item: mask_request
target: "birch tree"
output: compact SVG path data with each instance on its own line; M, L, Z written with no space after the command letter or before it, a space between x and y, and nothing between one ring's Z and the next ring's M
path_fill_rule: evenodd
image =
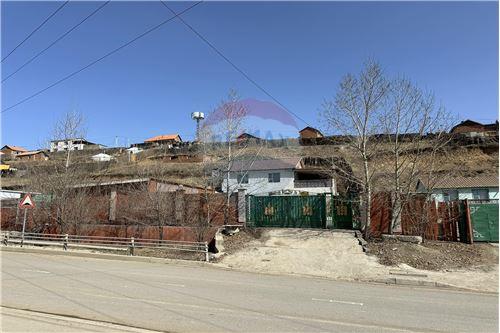
M52 136L54 140L67 140L66 164L65 162L66 169L68 169L70 165L70 158L71 152L73 148L71 139L84 138L86 131L84 125L85 124L83 115L78 112L73 110L68 112L61 118L55 123Z
M433 182L435 167L435 155L442 151L451 138L448 131L451 126L451 117L444 107L436 105L434 94L423 91L406 78L400 77L391 81L386 107L381 118L381 125L388 143L391 156L392 172L388 186L391 193L391 220L389 232L401 231L401 214L403 207L410 199L418 180L417 177L426 177L428 185Z
M380 119L389 88L389 84L385 77L379 64L370 60L365 65L364 69L357 75L348 74L342 80L334 100L324 102L322 115L328 129L335 134L345 136L347 145L352 149L362 163L362 177L356 180L362 188L361 202L363 219L362 224L366 238L369 238L371 202L374 170L372 166L373 157L377 154L378 141L373 139L376 134L380 133Z

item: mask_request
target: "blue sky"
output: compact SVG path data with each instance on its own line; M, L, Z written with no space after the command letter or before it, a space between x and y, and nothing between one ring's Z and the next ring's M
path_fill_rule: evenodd
M349 72L358 72L367 58L377 59L390 75L404 74L422 87L434 91L439 101L461 119L469 118L484 122L492 122L498 118L498 2L492 2L317 2L313 3L297 2L204 2L182 16L228 57L284 105L312 126L319 126L318 109L324 99L333 97L342 76ZM113 146L117 135L121 144L139 142L157 134L178 133L185 139L193 139L195 128L189 114L194 111L211 112L232 87L237 90L242 98L270 101L269 97L256 88L178 21L174 20L96 65L25 103L2 114L2 143L35 148L49 136L53 123L67 111L77 109L86 116L88 139ZM87 64L169 17L171 13L158 2L112 2L40 57L2 85L2 109L10 106ZM71 2L2 63L2 78L6 76L100 5L102 2ZM3 57L59 6L61 2L2 2L2 51ZM261 135L297 137L296 128L269 119L261 121L254 119L249 126L252 131L260 130ZM187 2L172 2L171 6L178 12L192 4ZM297 128L307 126L301 120L295 119Z

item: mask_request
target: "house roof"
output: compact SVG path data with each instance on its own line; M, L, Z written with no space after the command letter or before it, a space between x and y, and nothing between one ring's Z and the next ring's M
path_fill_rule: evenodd
M159 135L145 140L144 142L153 142L160 141L173 140L177 140L182 141L182 140L179 134L168 134L166 135Z
M108 186L117 185L134 184L143 183L151 181L155 181L159 183L165 184L180 185L187 188L191 188L204 189L204 187L194 185L190 185L179 182L154 178L137 178L133 179L128 179L122 180L124 179L112 180L105 181L98 183L84 183L76 185L70 187L77 188L91 187Z
M444 189L467 188L474 188L495 187L499 187L499 180L497 175L492 176L487 176L465 177L457 177L443 178L437 181L433 188L437 189Z
M301 133L306 130L310 130L315 132L323 136L323 134L318 129L308 126L299 131L299 133Z
M245 132L245 133L240 134L237 138L238 139L261 139L255 136Z
M35 155L41 153L47 156L48 156L44 151L40 150L35 150L37 151L30 151L22 153L17 154L16 156L19 157L26 156L30 156Z
M230 171L253 171L276 170L280 170L293 169L298 168L300 163L301 159L300 157L294 157L292 158L275 159L249 160L242 160L234 161L231 167Z
M464 127L472 127L481 128L486 131L493 131L498 130L498 121L494 123L488 124L484 124L468 119L452 127L450 131L452 133L459 128Z
M23 148L24 147L9 145L4 145L6 146L2 147L2 151L5 148L9 149L13 151L27 152L27 149Z

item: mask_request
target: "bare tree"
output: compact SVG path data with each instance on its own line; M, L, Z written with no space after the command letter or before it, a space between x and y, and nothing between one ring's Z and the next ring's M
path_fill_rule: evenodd
M83 115L78 112L73 110L68 112L60 119L55 123L52 136L54 140L63 140L67 141L66 168L70 167L70 155L73 148L71 139L82 138L85 136L84 119Z
M418 177L427 176L428 184L431 184L435 168L435 154L441 152L452 137L447 133L451 125L451 118L448 112L441 106L437 106L433 94L426 93L417 87L409 80L405 78L397 78L391 81L387 96L386 106L380 119L382 129L389 146L390 158L392 166L392 176L387 187L391 194L391 220L389 232L400 231L401 217L402 208L411 197L417 183Z
M377 152L378 141L373 139L380 131L379 121L390 85L385 78L381 68L378 63L369 60L359 75L355 76L349 74L344 77L334 100L324 102L322 114L327 126L333 133L345 136L346 144L354 150L362 165L362 177L354 180L362 187L362 212L364 216L363 222L365 237L369 237L372 190L374 171L372 167L372 161Z
M226 224L229 220L229 215L231 195L235 190L230 185L230 177L231 171L234 161L240 158L246 151L242 145L238 145L237 137L244 132L245 119L248 113L246 107L240 102L240 98L235 90L231 90L226 99L222 100L210 116L211 120L211 124L204 124L205 138L207 139L206 133L211 134L213 143L222 141L224 148L218 151L218 173L212 174L212 178L223 178L222 182L226 193L226 206L224 210L224 219Z

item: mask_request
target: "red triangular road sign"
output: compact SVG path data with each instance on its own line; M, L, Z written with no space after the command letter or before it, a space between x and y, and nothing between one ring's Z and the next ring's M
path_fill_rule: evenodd
M35 204L30 194L26 194L19 204L19 207L22 208L35 208Z

